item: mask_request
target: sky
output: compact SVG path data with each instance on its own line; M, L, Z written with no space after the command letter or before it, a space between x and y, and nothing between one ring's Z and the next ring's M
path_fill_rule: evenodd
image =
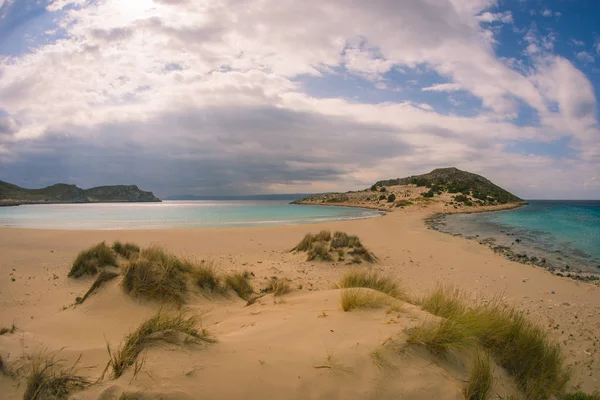
M381 0L359 1L327 0L0 0L0 179L33 189L61 182L85 187L110 184L135 184L162 197L176 194L222 195L360 190L379 180L425 173L435 168L452 166L480 174L525 199L600 199L600 133L598 99L600 87L600 0Z

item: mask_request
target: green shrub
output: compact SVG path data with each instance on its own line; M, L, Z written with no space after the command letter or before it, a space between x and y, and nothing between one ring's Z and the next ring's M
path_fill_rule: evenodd
M421 196L426 198L430 198L434 197L435 193L434 191L430 189L428 192L421 193Z
M469 199L467 196L460 194L462 195L457 195L454 197L454 201L458 202L462 202L464 203L470 200Z
M127 259L130 259L140 253L140 248L138 245L129 242L123 243L119 241L113 242L112 248L115 253Z
M386 199L386 195L384 194L382 194L380 195L378 200L381 201Z
M403 207L408 206L414 204L410 201L408 200L400 200L396 202L395 206L398 207Z
M387 191L386 187L380 187L380 192L386 192Z
M94 275L98 273L99 269L108 266L117 266L117 258L111 249L103 242L98 244L80 252L74 261L71 269L67 276L69 277L78 278L84 275Z
M395 194L392 193L391 192L387 198L387 202L390 203L394 202L396 198Z
M370 189L372 191L376 191L378 190L376 185L372 185Z

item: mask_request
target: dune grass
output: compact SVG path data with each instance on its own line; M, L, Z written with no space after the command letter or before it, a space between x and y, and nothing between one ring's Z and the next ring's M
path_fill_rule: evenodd
M583 392L580 391L578 392L564 394L558 397L559 400L600 400L600 392L595 392L591 394L587 394Z
M216 293L224 293L224 288L222 284L216 268L213 262L205 261L193 266L191 270L191 274L192 280L201 290Z
M469 378L463 390L464 395L466 400L486 400L490 398L494 379L493 378L493 374L491 362L488 354L482 351L478 351L473 361L473 364Z
M422 308L445 319L437 327L428 326L429 331L420 332L422 336L436 337L437 341L449 343L461 343L461 337L469 338L474 337L481 346L486 349L499 365L503 367L515 380L519 388L528 399L544 399L560 395L569 379L569 375L559 345L550 340L548 333L524 317L520 312L504 304L497 299L485 304L480 302L469 305L465 295L458 290L448 287L441 287L422 300Z
M389 304L389 300L383 295L372 290L361 288L352 288L348 289L341 290L340 300L340 304L343 311L346 312L356 309L371 309L384 307L384 306Z
M158 247L150 247L141 251L140 256L133 259L124 267L123 280L123 287L126 293L136 297L168 303L183 304L187 293L187 274L193 270L193 265L186 261L181 261L177 257Z
M140 247L136 244L129 242L123 243L119 241L115 241L112 246L112 250L117 254L124 258L128 259L132 259L134 256L138 255L140 251Z
M333 261L333 258L329 252L326 244L322 242L314 242L308 251L308 256L307 261L319 260L324 261Z
M291 250L294 251L301 252L301 251L305 252L309 250L314 242L318 241L317 240L313 234L309 233L304 236L304 238Z
M329 242L331 239L331 232L327 230L323 230L318 233L315 236L316 241Z
M379 275L376 271L354 270L345 273L341 278L338 284L339 288L356 288L360 287L372 289L386 294L392 297L400 299L405 297L404 292L396 281L389 277Z
M69 397L73 392L84 389L92 383L87 378L76 375L74 372L77 362L69 369L63 369L63 360L55 360L56 353L51 354L40 354L32 360L32 369L30 374L27 379L25 392L23 396L23 400L61 399Z
M240 273L239 272L227 274L225 277L224 281L226 288L232 289L233 291L237 293L239 297L245 300L249 300L254 292L252 285L249 279L250 274L247 271Z
M98 273L99 269L108 266L117 266L117 259L115 253L107 246L105 242L102 242L98 244L80 252L74 261L71 269L67 276L69 277L78 278L85 275L94 275Z
M13 323L10 328L4 327L0 328L0 336L10 333L11 334L15 332L17 328L16 327L14 323Z
M281 296L290 292L291 288L287 280L282 278L272 277L269 282L265 290L267 293L271 293L275 296Z
M204 329L198 330L199 317L194 315L186 317L182 314L171 315L161 312L155 315L143 323L133 332L127 336L125 342L120 349L113 353L108 345L107 346L110 358L107 368L110 367L112 371L111 376L115 379L120 377L128 367L134 365L138 357L145 348L160 342L173 343L180 343L182 334L185 338L184 343L197 343L202 341L210 343L214 341Z
M84 295L79 302L79 304L83 303L86 299L98 289L105 283L114 279L118 277L120 274L116 272L103 270L96 278L88 290Z
M407 331L407 343L412 344L421 345L425 347L437 356L445 356L452 352L463 351L471 349L476 343L476 338L468 328L461 324L449 319L443 319L439 321L427 321Z

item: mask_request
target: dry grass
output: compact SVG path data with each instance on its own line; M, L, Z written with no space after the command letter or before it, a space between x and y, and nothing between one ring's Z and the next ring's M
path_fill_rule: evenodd
M314 242L317 241L314 235L310 233L309 233L304 236L304 237L298 244L298 245L293 248L292 251L303 251L305 252L309 250Z
M275 296L281 296L290 292L291 288L287 280L275 277L272 277L269 282L269 283L265 289L266 293L271 293Z
M117 254L127 259L131 259L140 253L140 247L134 243L128 242L123 243L119 241L115 241L112 246L113 251Z
M308 256L307 261L319 260L324 261L333 261L333 258L329 252L326 244L322 242L314 242L308 251Z
M600 400L600 394L599 392L595 392L591 394L587 394L583 392L579 391L579 392L565 394L560 396L558 400Z
M187 273L193 270L191 263L180 260L175 256L158 247L151 247L140 252L140 256L132 260L125 266L124 270L123 287L125 292L135 297L181 305L184 301L187 291Z
M103 270L96 278L89 289L84 295L78 303L80 304L84 302L85 300L105 283L114 279L118 277L120 274L116 272Z
M80 252L74 261L70 272L68 273L68 277L78 278L85 275L93 275L97 274L100 268L107 266L117 266L117 259L113 251L103 242L100 243L81 252Z
M55 360L57 352L50 354L41 354L33 359L31 372L27 380L25 392L22 399L27 400L58 399L67 398L73 392L84 389L90 385L90 381L86 378L75 374L74 372L77 362L68 370L62 368L63 360Z
M239 297L243 299L249 301L254 291L249 279L250 274L246 272L241 273L237 272L226 275L224 281L226 287L231 289L237 293Z
M358 289L344 289L341 293L340 300L341 308L345 313L354 309L370 309L383 307L389 303L389 301L384 295L368 289L356 288Z
M429 335L438 336L438 340L450 343L460 343L463 338L476 338L478 344L485 348L498 364L504 368L515 380L519 388L529 400L545 399L562 394L569 377L559 345L550 340L548 333L526 318L519 312L513 308L503 304L497 299L486 304L480 302L470 305L465 295L458 290L448 287L437 289L432 295L423 299L422 304L424 309L445 319L437 330L430 326Z
M489 356L484 352L478 351L473 361L473 364L469 379L463 389L463 393L466 400L486 400L490 398L493 384L493 372Z
M162 312L160 312L140 325L135 331L128 335L123 345L117 352L113 353L108 345L110 360L108 365L112 370L112 377L115 379L120 377L124 373L125 369L135 364L138 357L144 349L159 342L176 343L180 343L182 335L184 338L184 343L210 342L214 341L205 330L198 330L199 317L194 315L186 318L183 314L170 315Z
M219 293L223 293L224 289L222 285L216 268L213 262L204 261L199 264L194 266L191 271L191 276L193 281L201 290L210 292Z
M315 237L316 241L329 242L331 239L331 232L327 230L323 230L316 234Z
M11 327L9 328L4 327L0 328L0 336L9 333L11 334L15 332L17 328L16 327L14 323L13 323Z
M468 350L472 348L476 343L476 339L472 332L466 327L452 320L445 319L436 322L430 321L421 324L407 331L408 336L407 341L410 344L420 345L424 346L437 356L444 356L452 352Z
M401 299L405 297L404 292L400 287L398 283L391 278L382 276L374 271L355 270L346 272L341 278L338 285L341 288L356 288L360 287L372 289L381 292L385 293L390 296L396 298Z
M356 258L366 261L370 263L374 263L378 260L377 259L374 254L361 245L362 246L356 247L354 247L350 252L349 250L348 254L353 256Z

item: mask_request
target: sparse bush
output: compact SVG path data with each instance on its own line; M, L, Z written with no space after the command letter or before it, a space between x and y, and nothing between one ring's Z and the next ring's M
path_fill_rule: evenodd
M123 243L119 241L113 242L112 248L115 253L127 259L130 259L136 255L140 253L140 247L133 243L129 242Z
M253 288L249 280L249 274L244 272L245 273L234 273L226 275L225 280L225 286L235 291L239 296L241 298L245 300L249 300L251 296L254 292Z
M390 203L394 202L396 198L396 197L394 193L390 193L387 198L387 202Z
M84 275L94 275L98 273L99 269L108 266L117 266L117 258L111 249L103 242L98 244L80 252L74 261L71 269L67 276L69 277L78 278Z
M192 268L191 273L192 280L200 289L204 291L215 292L222 292L225 290L222 286L216 269L213 263L207 261L203 261Z
M400 200L396 202L395 206L398 207L403 207L408 206L414 204L410 201L408 200Z
M370 189L372 191L376 191L378 190L376 185L372 185Z
M180 305L184 302L184 299L187 292L186 274L194 269L190 262L182 262L175 256L157 247L142 250L140 255L126 265L124 270L123 287L125 292L133 296L140 297L151 300L174 303Z
M123 373L127 367L134 365L139 355L145 348L159 342L178 343L181 334L186 335L185 343L191 342L193 343L202 341L210 343L214 341L204 329L198 331L197 326L199 322L199 318L195 315L186 318L183 314L170 315L160 312L143 323L133 332L127 336L125 342L119 350L114 355L108 345L109 357L110 357L109 366L112 370L112 378L119 378Z
M482 351L479 351L474 359L469 379L463 390L464 395L466 400L486 400L490 398L493 382L493 374L490 360L488 355Z
M32 361L32 371L27 379L25 392L23 396L23 400L61 399L69 397L73 392L84 389L92 383L86 378L81 376L75 375L74 371L76 364L68 370L63 368L61 361L55 360L56 353L51 354L41 354L35 357Z
M387 298L382 294L372 290L363 288L357 288L355 289L345 289L341 291L340 302L342 310L346 312L356 309L380 308L390 303Z
M78 303L82 303L92 294L98 289L105 283L112 280L119 276L119 273L116 272L103 270L96 278L90 288L78 302Z
M386 192L387 191L386 187L380 187L380 192Z
M422 193L421 194L422 197L426 198L430 198L434 197L435 193L434 191L430 189L429 191Z
M380 201L384 200L386 199L386 195L385 194L381 194L378 199Z
M380 276L377 272L371 271L355 270L346 272L341 278L338 285L341 288L359 288L359 287L372 289L386 294L392 297L400 299L400 298L404 298L404 292L394 280L388 277Z
M264 289L267 293L271 293L275 296L280 296L289 293L291 289L287 280L275 277L272 277L269 282L268 286Z
M322 242L314 242L311 246L308 252L308 256L307 261L319 260L326 261L333 261L333 259L329 252L327 246Z
M470 200L469 199L467 196L466 196L462 194L460 195L458 195L454 196L454 201L458 202L462 202L464 203Z

